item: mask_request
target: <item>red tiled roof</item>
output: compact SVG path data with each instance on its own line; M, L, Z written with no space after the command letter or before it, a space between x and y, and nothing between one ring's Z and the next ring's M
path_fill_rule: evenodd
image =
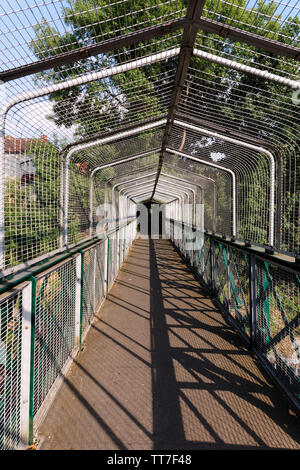
M5 153L25 153L26 150L28 146L34 139L15 138L11 136L6 136L5 139ZM40 139L43 142L47 142L47 136L43 135L42 135Z
M89 166L89 162L86 161L86 162L75 163L76 166L80 169L82 173L87 173Z

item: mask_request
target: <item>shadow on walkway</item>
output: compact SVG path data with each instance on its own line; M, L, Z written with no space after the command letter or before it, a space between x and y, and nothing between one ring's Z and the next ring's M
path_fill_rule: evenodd
M137 240L110 293L88 335L83 350L76 359L38 433L42 438L41 449L219 449L300 448L299 420L288 413L288 402L274 386L267 381L259 367L238 336L227 324L167 240Z

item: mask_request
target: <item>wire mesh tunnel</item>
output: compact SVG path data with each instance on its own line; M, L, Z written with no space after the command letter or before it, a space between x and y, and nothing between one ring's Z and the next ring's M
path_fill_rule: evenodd
M172 241L200 279L211 291L247 342L251 344L271 374L275 375L297 408L300 396L299 264L300 248L299 63L300 1L197 0L109 0L3 0L0 7L0 95L1 99L0 168L0 265L2 298L0 305L0 401L0 448L14 448L24 441L32 441L31 419L42 420L43 410L39 411L55 380L60 376L114 280L136 235L136 215L141 203L156 203L163 207L165 221L164 235ZM34 306L36 343L32 352L24 337L27 303ZM33 391L28 380L19 381L26 373L23 364L34 353ZM23 395L32 394L31 411L21 405ZM15 383L13 395L9 384Z

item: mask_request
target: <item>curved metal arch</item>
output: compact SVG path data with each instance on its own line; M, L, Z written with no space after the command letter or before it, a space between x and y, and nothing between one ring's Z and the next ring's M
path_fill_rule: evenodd
M168 204L172 202L175 202L176 204L176 209L175 207L176 212L176 216L178 219L179 221L179 212L180 208L182 213L183 209L184 201L184 196L179 194L176 195L172 193L170 193L170 197L171 195L174 199L170 201L166 202L166 204ZM152 192L152 190L148 190L148 191L140 193L141 196L145 196L146 197L147 195L151 196ZM155 193L160 194L164 197L165 193L158 189ZM135 197L134 195L130 198L134 198ZM138 193L137 196L139 195Z
M183 196L181 195L176 194L172 192L168 192L168 194L172 196L175 199L180 200L183 205ZM147 194L151 195L153 193L149 190L139 193L135 194L129 197L133 198L137 196L143 195L147 195ZM165 195L164 194L163 190L158 190L157 193L163 195Z
M70 161L73 154L77 152L97 145L101 145L134 135L135 135L150 129L162 126L166 123L166 119L160 119L160 120L122 132L117 133L111 136L105 137L85 144L77 145L70 149L67 153L65 160L65 168L64 185L65 189L64 196L64 203L62 207L64 207L64 242L67 246L68 236L68 217L69 195L69 173ZM93 175L96 169L91 172L91 176Z
M183 152L175 150L170 148L166 148L166 152L171 153L176 155L180 155L186 158L203 164L209 166L219 169L220 169L231 174L232 178L232 235L236 237L236 176L234 172L226 167L216 164L212 162L207 162L207 161L200 158L195 157Z
M189 201L189 196L187 192L182 190L182 188L178 187L180 189L180 193L186 195ZM165 185L161 183L159 183L161 189L165 190L166 187L168 191L168 187ZM153 184L152 182L150 183L142 185L145 187L143 188L145 188L149 186L150 188ZM125 192L123 193L127 195L127 191L126 193L124 189L120 190ZM130 197L132 193L130 193L129 195Z
M158 191L155 192L162 194L169 194L173 196L174 198L179 199L180 199L181 204L181 208L182 214L183 215L184 197L184 193L186 196L188 195L184 192L183 194L182 192L178 193L170 192L172 191L167 190L164 188L159 187ZM131 194L127 196L130 198L133 198L136 194L136 193ZM139 193L137 195L141 194L145 194L144 190L143 192ZM153 185L149 186L152 187L152 186ZM147 193L148 195L148 190Z
M269 161L270 169L270 190L269 213L269 245L272 246L274 245L274 238L275 216L274 207L275 209L275 159L273 154L268 150L261 146L256 145L233 138L223 134L208 130L204 128L175 119L174 124L180 127L187 129L193 130L202 134L218 138L224 141L240 146L244 147L262 154L266 155ZM236 225L234 231L233 236L236 236ZM219 167L226 171L226 168L220 165ZM210 161L205 163L213 166ZM234 214L236 211L236 206L233 210ZM198 159L203 163L206 161ZM235 226L236 224L236 213L235 215ZM236 186L236 179L233 184ZM236 205L236 200L234 200L234 204ZM236 188L235 190L235 198L236 196ZM188 159L192 156L187 156ZM229 171L228 167L227 171ZM179 152L176 153L180 154Z
M134 181L138 181L138 180L146 178L157 174L157 172L153 172L142 176L140 176L136 178L130 179L132 180L123 181L114 185L112 188L113 190L117 187L121 185L127 185L127 183ZM168 178L179 180L186 184L189 184L193 186L200 187L201 190L203 190L203 187L197 184L177 177L172 175L167 174L162 172L161 174L166 177L170 177Z
M178 189L182 192L182 186L176 184L169 181L164 181L159 183L160 187L162 187L162 182L163 183L167 183L165 184L170 185L170 183L172 187L176 187ZM195 191L189 188L185 188L193 192L193 196L194 202L193 209L195 209ZM144 183L140 183L137 185L132 186L132 188L136 188L136 186L141 186L142 184L145 188L145 184ZM190 199L188 193L184 192L187 196L188 197L188 201L190 201ZM194 212L192 212L192 217L194 217ZM155 179L155 177L153 180L154 183ZM151 187L152 185L152 180L151 182ZM164 185L163 185L164 188L166 186ZM169 189L169 186L166 187ZM150 185L150 182L149 183Z

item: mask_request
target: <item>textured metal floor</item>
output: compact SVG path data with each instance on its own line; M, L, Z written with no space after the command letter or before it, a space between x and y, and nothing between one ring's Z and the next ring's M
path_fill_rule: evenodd
M43 424L39 429L40 449L199 449L300 448L300 431L299 420L288 413L288 403L278 390L266 380L254 359L250 355L237 335L225 322L167 240L140 240L136 241L99 315L99 319L92 327L85 342L83 351L78 355Z

